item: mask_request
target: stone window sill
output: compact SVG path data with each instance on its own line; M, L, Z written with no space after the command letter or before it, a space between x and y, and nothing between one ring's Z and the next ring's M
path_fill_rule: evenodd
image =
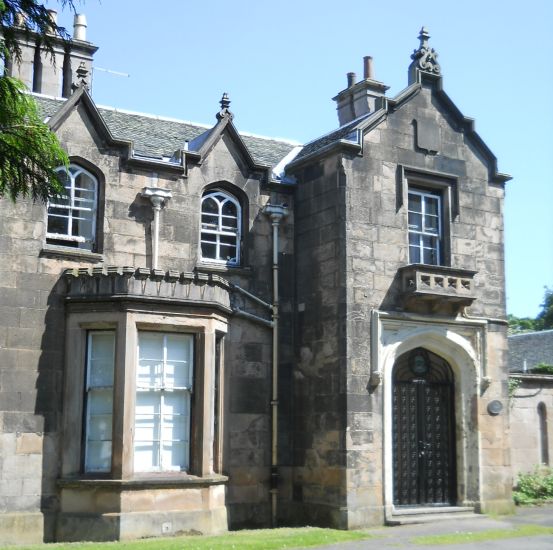
M42 249L40 255L43 257L58 258L76 261L87 261L91 263L100 263L104 261L104 258L102 254L96 253L81 249L76 249L67 247L45 244Z
M234 274L246 276L252 276L252 271L251 267L237 266L231 266L222 264L205 262L198 262L195 268L195 271L205 273L224 273L229 275Z
M131 479L110 479L88 478L64 478L58 479L57 483L60 488L71 488L82 489L103 487L104 488L117 488L123 490L129 490L163 488L196 487L218 485L224 484L228 481L228 477L223 475L213 474L202 477L180 473L173 475L165 475L161 476L149 475L137 476Z

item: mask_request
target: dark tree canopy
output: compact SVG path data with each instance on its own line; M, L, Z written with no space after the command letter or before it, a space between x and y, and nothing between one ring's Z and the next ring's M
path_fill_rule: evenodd
M6 196L14 201L20 197L30 197L34 200L45 200L64 191L55 171L57 167L68 164L68 159L55 136L41 119L34 100L20 81L3 74L0 77L0 198ZM20 51L17 40L21 34L29 36L34 32L38 36L41 47L52 56L54 37L68 38L65 29L53 22L46 7L35 0L0 0L0 66L6 66L9 61L16 62L20 59ZM73 6L72 0L60 0L61 5Z

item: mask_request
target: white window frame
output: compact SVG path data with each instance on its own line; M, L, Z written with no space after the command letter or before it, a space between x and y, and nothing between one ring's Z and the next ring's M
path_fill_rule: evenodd
M115 346L116 334L114 330L93 330L87 332L87 348L86 371L86 385L85 389L86 395L86 404L84 470L87 473L111 472L111 462L113 451L113 398L114 384L115 362ZM99 441L110 442L110 454L108 467L103 468L93 467L91 464L90 449L90 443L97 440L91 439L91 394L96 391L111 391L111 412L104 415L110 419L109 439L105 438ZM93 343L94 335L104 335L108 334L112 336L112 377L111 384L103 386L92 385L91 379L92 375Z
M158 429L159 439L151 440L152 444L157 443L157 465L145 469L138 466L136 459L134 461L134 472L186 471L190 470L192 421L192 402L194 375L194 337L191 333L165 332L139 330L137 341L137 368L135 380L135 390L138 403L138 392L159 395L159 425ZM185 455L181 457L183 467L175 467L164 463L164 455L163 450L164 446L169 440L164 438L164 421L168 415L165 411L165 400L168 393L181 394L185 402L183 415L187 418L188 423L185 430L185 439L177 441L184 443ZM188 360L189 364L188 377L184 386L176 386L167 384L166 380L167 354L167 337L175 335L185 336L190 339ZM139 379L139 364L141 360L140 347L141 336L147 334L154 334L162 337L163 345L163 358L160 364L155 366L160 368L161 385L143 385ZM135 409L135 436L133 444L133 452L135 452L139 440L136 438L138 413Z
M436 238L436 246L430 250L434 250L436 263L427 265L442 265L442 245L443 239L442 218L443 214L441 197L439 193L428 192L417 189L408 188L408 196L415 195L421 197L421 212L415 212L410 210L408 205L408 216L412 213L421 215L422 230L415 229L408 223L408 233L409 259L410 263L424 263L424 250L429 248L424 246L423 241L424 237ZM437 202L437 232L426 230L427 201L431 199ZM411 235L418 235L419 241L416 247L419 251L420 262L413 262L411 255L411 241Z
M46 236L46 240L66 241L69 246L84 249L93 250L95 243L98 200L98 179L91 173L82 167L76 164L70 164L68 168L64 167L59 167L55 171L60 173L65 172L68 178L68 183L65 187L69 204L56 204L55 199L49 200L47 208L47 229L49 217L56 217L67 219L67 233L51 233L47 231ZM75 197L75 191L80 189L76 187L76 179L80 174L84 174L90 178L94 184L92 199L83 199ZM91 223L90 230L90 234L85 235L73 234L73 221L75 217L79 212L88 213ZM53 214L50 210L55 208L67 211L67 215Z
M230 265L238 265L240 262L241 249L240 251L241 237L242 211L240 203L235 197L219 189L215 189L207 192L203 195L201 203L200 220L200 256L202 261ZM223 222L225 217L222 213L223 206L228 201L235 205L237 214L236 219L236 231L232 231L224 228ZM203 206L206 199L213 199L218 205L218 214L205 213L205 215L217 216L217 227L213 227L213 224L204 224L202 219L204 215ZM234 238L234 244L236 248L236 254L234 260L228 260L222 257L220 249L222 236ZM203 255L202 248L202 243L211 244L215 244L216 249L215 258L209 257ZM215 242L204 240L204 234L215 235Z

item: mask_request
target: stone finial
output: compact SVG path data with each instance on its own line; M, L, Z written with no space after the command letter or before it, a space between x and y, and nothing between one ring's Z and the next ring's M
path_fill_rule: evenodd
M84 61L81 61L76 71L77 82L72 84L72 89L75 90L80 87L85 87L83 88L89 89L89 85L87 79L89 72L85 65Z
M230 104L231 102L227 93L225 92L222 97L220 101L221 109L217 115L217 119L220 120L223 118L228 118L232 119L233 115L229 109Z
M438 54L434 49L429 47L428 40L430 37L429 33L426 27L422 27L419 34L420 43L419 48L415 50L411 56L411 58L418 69L424 72L436 75L440 75L441 71L440 66L437 61Z

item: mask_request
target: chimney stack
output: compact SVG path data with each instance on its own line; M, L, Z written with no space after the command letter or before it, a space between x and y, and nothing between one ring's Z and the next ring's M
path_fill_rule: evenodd
M57 11L52 9L48 9L50 10L47 10L49 19L54 25L57 23ZM49 34L55 34L54 29L52 25L48 25L47 29L46 27L46 32Z
M377 108L377 101L384 96L389 87L374 79L373 57L366 55L363 59L363 70L364 80L356 82L356 74L351 72L347 74L347 79L348 87L332 99L336 101L340 127L364 115L374 112Z
M75 14L74 18L73 33L73 37L75 40L86 41L86 36L87 22L85 14Z
M363 58L364 62L364 78L366 79L370 79L372 80L374 76L373 65L373 58L370 56L366 56Z
M56 97L69 97L74 87L81 84L82 76L77 75L77 68L81 67L89 75L88 84L90 91L90 76L92 72L93 55L98 48L86 40L86 34L87 23L85 15L79 14L75 15L73 41L67 41L55 34L53 26L57 20L57 12L53 10L48 10L51 25L46 30L51 36L53 55L47 54L40 42L39 34L32 32L26 32L24 19L18 15L16 22L16 38L21 51L20 61L14 59L6 65L8 75L22 80L27 87L34 92Z

